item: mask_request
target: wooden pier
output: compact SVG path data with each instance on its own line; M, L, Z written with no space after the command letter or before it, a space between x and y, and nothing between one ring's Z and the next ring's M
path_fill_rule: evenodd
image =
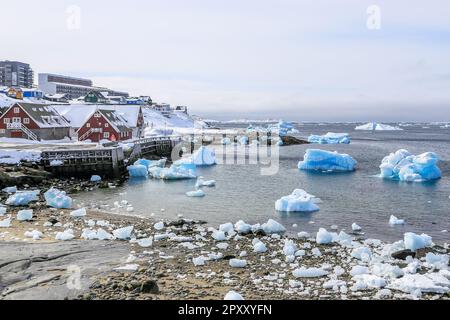
M41 162L46 170L58 176L90 176L96 174L101 176L116 177L120 177L125 171L128 163L132 163L139 158L146 157L170 157L172 150L177 144L181 142L181 137L175 136L168 137L155 137L137 140L133 141L133 148L129 151L125 152L121 146L117 143L106 143L101 148L79 149L44 150L41 155Z

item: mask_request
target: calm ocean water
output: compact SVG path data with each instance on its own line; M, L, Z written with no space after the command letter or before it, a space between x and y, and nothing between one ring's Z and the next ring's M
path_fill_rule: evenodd
M280 167L277 174L270 176L261 175L258 165L219 165L198 170L201 176L218 181L216 188L203 188L207 195L203 198L188 198L185 193L194 189L195 181L180 181L168 182L149 180L130 181L123 187L80 194L76 198L78 205L104 205L103 209L112 208L115 201L127 200L134 208L136 214L161 218L174 219L181 213L185 218L200 219L213 223L235 222L241 218L249 223L265 222L270 218L278 220L290 231L296 232L303 231L316 232L319 227L331 228L332 224L349 231L353 222L359 223L367 236L390 241L401 239L406 231L429 233L437 242L450 241L450 233L441 232L450 228L450 128L443 129L436 125L415 125L404 127L404 131L370 133L353 131L355 124L303 124L298 126L299 136L306 137L310 134L323 134L327 132L349 132L353 142L349 145L305 145L280 148ZM428 183L405 183L383 180L374 176L379 173L379 166L384 156L401 148L406 149L415 154L431 151L439 153L443 179ZM355 173L324 174L301 172L296 167L307 148L317 148L351 154L358 162L358 169ZM290 194L295 188L300 188L322 199L319 212L307 214L282 214L274 210L274 202L281 197ZM407 225L392 227L387 223L392 214L407 221ZM293 228L292 224L297 224L299 228ZM115 212L125 212L120 209Z

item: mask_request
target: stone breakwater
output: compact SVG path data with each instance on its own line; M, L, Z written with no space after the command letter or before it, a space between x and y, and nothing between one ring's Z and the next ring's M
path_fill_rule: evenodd
M256 299L449 299L450 279L448 268L449 245L431 247L413 252L405 251L400 242L389 244L373 239L364 239L358 234L347 235L337 242L322 245L315 235L300 233L294 237L270 233L276 226L260 228L240 223L212 227L201 221L192 221L181 218L177 221L154 221L145 218L116 215L103 212L87 211L85 216L74 218L69 210L48 209L41 201L34 205L34 215L31 221L20 222L14 218L20 208L8 208L13 219L10 228L0 228L0 299L217 299L221 300L231 290L238 292L247 300ZM41 232L40 240L33 240L24 234L33 231ZM57 241L58 234L71 234L67 241ZM86 240L98 237L105 240Z

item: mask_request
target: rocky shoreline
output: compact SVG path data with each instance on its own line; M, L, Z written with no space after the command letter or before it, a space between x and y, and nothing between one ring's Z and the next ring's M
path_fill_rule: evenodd
M110 299L175 300L185 299L192 300L215 299L222 300L229 291L236 291L247 300L342 299L449 299L450 273L448 266L434 264L428 260L427 253L449 257L449 245L431 247L413 252L404 251L399 243L386 244L378 240L362 238L359 234L346 235L328 244L319 244L315 236L303 232L292 238L261 227L249 226L241 223L210 227L206 222L186 220L182 217L177 221L155 221L145 217L127 216L89 210L85 216L71 217L71 211L49 208L41 196L40 200L26 207L34 210L32 221L21 222L14 218L21 208L8 207L7 215L13 216L11 227L0 229L0 299L61 299L106 300ZM100 187L111 187L121 182L103 182L100 186L90 182L75 180L62 180L46 177L36 186L44 191L51 186L64 190L70 194ZM115 237L103 240L87 240L92 233L113 235L119 228L133 227L133 231L128 239L120 240ZM70 229L74 238L67 241L54 240L57 233L64 233ZM36 230L42 234L39 240L28 239L24 234ZM0 203L4 203L8 194L0 193ZM410 284L401 281L407 277L412 278Z

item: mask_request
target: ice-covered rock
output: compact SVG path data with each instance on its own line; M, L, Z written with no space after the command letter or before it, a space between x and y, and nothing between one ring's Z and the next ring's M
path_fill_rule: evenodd
M360 131L401 131L404 130L398 127L388 125L380 123L372 122L359 126L356 127L355 130Z
M215 165L216 163L216 158L214 149L209 148L202 146L192 155L192 159L194 164L198 166L208 166Z
M149 174L148 169L145 165L138 164L140 165L136 165L128 166L127 169L130 177L135 178L147 178Z
M186 192L186 196L191 197L205 197L205 195L206 195L204 191L200 189L193 191Z
M62 241L67 241L71 240L75 238L74 233L72 229L68 229L62 232L58 232L55 237L55 240Z
M261 227L261 228L265 233L266 234L270 235L271 234L278 234L286 232L286 228L282 225L276 221L272 219L269 219L268 222L264 223Z
M72 200L73 199L68 196L67 196L65 191L61 191L57 189L53 188L50 188L44 195L46 201L48 206L59 209L70 209L72 206Z
M350 139L349 134L345 133L334 133L330 132L324 135L313 135L309 136L308 141L308 142L312 143L321 144L350 144Z
M389 223L391 225L403 225L405 224L405 220L401 219L398 219L396 216L392 215L391 215Z
M90 182L94 183L98 183L102 181L102 178L98 175L92 175L90 181Z
M82 209L75 210L70 213L70 215L72 218L76 218L85 217L87 214L87 212L85 208L80 208Z
M428 247L432 245L432 238L429 236L425 234L420 235L413 233L405 233L404 237L404 241L405 249L407 249L412 251L416 251L420 249Z
M384 158L380 166L381 174L380 174L382 178L396 180L411 182L422 182L424 181L440 179L442 175L441 171L437 165L439 158L435 153L430 152L415 156L411 154L406 150L402 149Z
M247 266L247 262L246 260L232 259L229 262L230 267L235 268L245 268Z
M315 212L321 209L316 205L317 199L315 196L309 194L305 191L301 189L296 189L291 195L283 197L275 202L275 210L282 212Z
M114 230L113 233L114 237L121 240L127 240L131 238L131 235L134 229L134 227L133 226L130 226L126 227Z
M315 267L309 268L301 267L296 269L292 272L292 273L294 277L299 278L317 278L322 277L328 275L327 271L321 268L317 268Z
M16 186L12 186L14 187L8 187L1 190L4 192L10 194L16 193L18 190Z
M229 291L226 295L225 294L224 301L241 301L245 300L242 296L242 295L234 291Z
M304 160L299 162L298 167L301 170L329 171L335 171L339 172L344 171L354 171L356 167L357 163L352 157L347 154L340 154L336 152L332 152L316 149L308 149L304 156Z
M33 216L33 210L29 209L31 210L20 210L17 214L17 220L20 221L28 221L32 220Z
M5 203L8 205L13 206L26 206L31 202L36 201L38 200L38 196L40 192L39 190L36 190L32 191L17 191L16 193L9 196Z
M41 232L37 230L32 230L34 231L28 231L24 233L24 236L27 238L32 238L34 240L40 240L43 236L42 232Z

